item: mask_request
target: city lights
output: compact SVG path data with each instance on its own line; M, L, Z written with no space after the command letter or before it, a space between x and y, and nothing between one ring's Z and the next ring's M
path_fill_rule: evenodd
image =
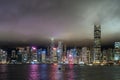
M7 60L8 54L7 56L7 51L5 51L2 49L0 49L0 64L46 64L55 64L53 65L62 64L78 64L83 66L84 65L91 65L89 66L96 65L103 65L101 66L112 64L116 64L120 65L120 42L115 42L114 44L114 48L108 49L101 49L101 26L99 25L94 25L94 43L92 48L86 47L77 48L75 47L67 50L67 48L63 41L55 41L54 38L51 38L49 46L47 49L38 48L34 46L30 47L29 46L23 47L19 47L15 48L18 50L12 50L11 52L10 59Z
M32 47L33 50L36 50L36 47Z

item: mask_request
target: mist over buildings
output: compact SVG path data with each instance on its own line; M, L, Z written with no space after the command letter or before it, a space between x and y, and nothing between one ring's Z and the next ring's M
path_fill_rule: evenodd
M51 38L52 37L54 37L56 41L57 40L61 40L67 44L70 45L76 45L81 46L92 45L94 37L94 24L99 24L101 25L102 37L102 45L108 46L113 44L114 41L119 41L120 39L119 35L120 33L120 5L119 6L120 1L118 0L67 0L1 0L0 3L0 39L1 45L13 45L11 44L20 45L32 45L36 44L43 45L48 45Z

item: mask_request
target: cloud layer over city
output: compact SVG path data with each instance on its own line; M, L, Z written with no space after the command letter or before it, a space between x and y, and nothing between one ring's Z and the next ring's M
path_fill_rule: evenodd
M94 24L99 24L101 25L102 35L102 41L103 43L107 43L120 40L119 33L120 35L120 4L119 6L120 0L1 0L0 3L0 41L3 42L11 42L30 43L48 43L49 40L50 42L50 38L53 37L57 40L62 40L68 42L75 41L80 43L84 40L88 41L93 39Z

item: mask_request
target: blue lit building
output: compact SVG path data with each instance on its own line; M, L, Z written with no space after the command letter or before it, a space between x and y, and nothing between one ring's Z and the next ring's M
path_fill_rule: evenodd
M114 60L116 61L120 60L120 42L115 42L114 47L115 47L114 52Z
M43 51L42 49L41 58L42 63L45 63L46 61L46 49L44 49Z
M37 52L37 58L38 62L42 62L41 59L42 49L38 49Z

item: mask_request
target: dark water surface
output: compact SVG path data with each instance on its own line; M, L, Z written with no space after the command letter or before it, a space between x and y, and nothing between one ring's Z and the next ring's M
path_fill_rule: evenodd
M46 64L32 65L25 64L21 65L0 65L0 80L120 80L120 66L87 66L71 65L54 65Z

